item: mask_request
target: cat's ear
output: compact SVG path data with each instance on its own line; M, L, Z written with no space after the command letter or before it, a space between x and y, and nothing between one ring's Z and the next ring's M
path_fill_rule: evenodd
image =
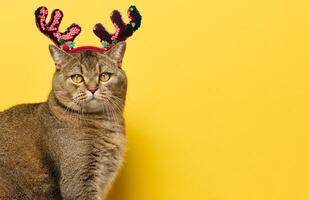
M126 42L122 41L122 42L117 43L115 46L108 51L106 52L106 56L107 55L114 60L120 65L121 65L125 52L126 48Z
M49 45L49 50L52 57L55 63L57 69L61 69L64 64L68 61L68 59L72 58L72 56L63 50L58 47L54 45Z

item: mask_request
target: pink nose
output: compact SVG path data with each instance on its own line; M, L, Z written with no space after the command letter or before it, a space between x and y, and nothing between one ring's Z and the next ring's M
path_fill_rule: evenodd
M87 85L87 87L88 91L90 91L93 95L98 89L98 84L95 82L94 81L90 81Z
M88 88L88 92L89 90L93 95L97 90L99 88Z

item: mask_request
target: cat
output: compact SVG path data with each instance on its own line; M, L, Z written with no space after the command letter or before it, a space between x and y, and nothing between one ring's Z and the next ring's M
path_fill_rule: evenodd
M104 53L88 50L70 54L53 45L48 47L56 67L52 83L52 89L46 102L35 104L28 104L18 105L0 113L0 200L7 200L95 200L100 200L104 199L122 164L125 151L125 125L123 116L127 87L127 77L121 66L126 47L126 42L120 42L111 49Z

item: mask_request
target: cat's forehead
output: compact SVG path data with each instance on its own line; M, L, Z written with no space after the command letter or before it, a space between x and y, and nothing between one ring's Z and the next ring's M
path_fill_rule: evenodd
M108 56L106 54L87 50L89 51L84 51L74 54L73 55L74 59L75 57L74 61L82 65L88 69L89 70L93 70L99 66L106 66L113 67L117 67L116 62L113 60Z

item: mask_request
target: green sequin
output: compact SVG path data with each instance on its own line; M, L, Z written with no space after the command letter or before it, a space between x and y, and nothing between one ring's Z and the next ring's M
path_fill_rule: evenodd
M68 46L71 48L74 48L75 44L74 42L70 41Z
M113 39L112 44L114 44L114 45L118 43L118 40L114 40Z
M110 42L104 41L102 42L103 48L108 48L110 44L108 43Z
M61 39L58 40L58 41L60 45L64 45L65 44L65 40Z
M133 30L133 25L131 24L127 24L127 28L129 31Z

